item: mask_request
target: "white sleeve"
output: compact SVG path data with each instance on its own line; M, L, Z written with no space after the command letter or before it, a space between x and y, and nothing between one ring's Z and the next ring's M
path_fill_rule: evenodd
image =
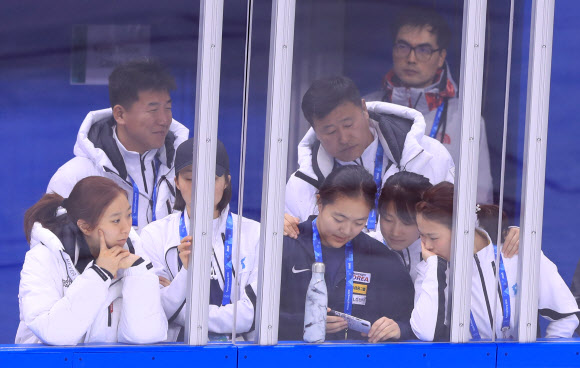
M285 213L286 213L299 218L301 223L302 222L306 221L310 215L315 215L316 199L315 195L316 189L310 184L292 174L287 183L285 191Z
M68 289L63 292L55 287L55 281L46 275L50 275L50 264L39 259L38 255L28 252L26 256L22 271L19 289L20 307L21 318L35 335L46 344L53 345L76 345L91 326L99 311L104 306L111 281L102 270L95 265L95 269L88 269L74 280Z
M167 337L168 325L167 319L161 305L159 283L158 278L153 271L150 262L145 261L138 265L125 270L123 281L123 301L121 315L118 330L118 342L145 344L154 343L166 340Z
M564 281L559 274L556 265L547 258L542 252L540 261L539 294L539 300L538 304L539 314L550 321L546 331L546 338L571 338L579 322L575 313L579 312L575 299Z
M484 118L481 118L479 159L478 166L477 201L478 203L493 204L493 185L490 164L490 157Z
M255 302L256 302L257 270L255 266L254 269L248 272L244 272L240 273L241 278L239 294L240 298L237 302L236 333L245 333L251 330L254 320ZM230 304L223 306L209 305L209 314L208 327L209 331L217 333L230 333L233 331L234 319L234 304Z
M89 159L82 157L74 157L59 168L52 177L49 182L46 192L51 193L53 192L58 194L65 198L67 198L78 181L88 176L95 175L100 175L96 172L94 172L94 164Z
M157 275L165 278L171 281L172 278L168 270L165 265L164 245L160 235L161 230L157 227L152 225L157 225L155 222L144 227L139 235L141 245L139 247L146 258L150 260L154 267L154 271ZM157 234L152 234L152 232L157 232ZM137 252L137 247L134 251Z
M161 232L159 228L150 224L143 228L140 237L144 253L151 261L155 274L171 281L170 285L166 287L161 287L160 294L162 306L168 320L183 326L185 322L184 306L182 306L185 301L187 292L187 270L183 268L173 277L166 266L164 250L165 245L159 234Z
M410 322L413 332L420 340L427 341L433 341L436 337L440 337L441 334L438 330L445 329L445 314L446 302L445 298L446 286L446 262L436 256L431 256L425 261L420 262L417 266L417 277L415 281L415 300Z

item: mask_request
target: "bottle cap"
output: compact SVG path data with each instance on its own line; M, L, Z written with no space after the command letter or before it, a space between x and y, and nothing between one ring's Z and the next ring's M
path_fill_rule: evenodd
M315 273L324 273L325 271L325 264L321 262L314 262L312 266L312 272Z

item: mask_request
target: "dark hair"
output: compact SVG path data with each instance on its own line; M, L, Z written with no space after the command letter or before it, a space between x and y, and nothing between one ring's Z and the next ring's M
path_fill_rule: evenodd
M401 28L405 26L419 27L430 26L430 33L436 36L439 48L448 49L451 37L451 32L448 24L440 14L436 11L434 9L422 7L414 7L410 8L404 8L395 19L393 26L393 37L395 42L398 33Z
M303 97L301 106L304 116L311 126L314 126L314 120L322 119L338 106L346 102L351 102L356 106L362 108L362 102L359 90L351 79L343 76L336 76L315 80Z
M229 175L230 175L229 171L225 171L224 173L227 186L224 190L222 198L217 205L217 209L220 214L227 206L231 200L232 196L232 189L231 182L229 179ZM186 204L184 199L179 189L176 188L175 202L173 207L175 210L182 211L186 209ZM176 174L176 180L179 176L179 173Z
M118 66L113 70L109 77L109 95L111 107L118 105L128 108L139 98L139 92L149 90L170 92L176 88L175 80L158 62L148 59L143 60L136 60L125 63Z
M437 222L446 226L450 229L452 228L453 204L454 185L448 182L442 182L426 190L423 195L421 202L417 203L416 208L417 214L421 214L426 219Z
M403 223L407 225L416 224L416 206L421 200L423 193L433 186L426 177L412 172L403 171L394 174L388 178L383 186L379 200L379 211L382 217L386 215L386 209L389 203L393 203L396 211L396 215L400 218Z
M480 227L487 231L491 239L492 243L496 244L498 237L498 232L499 206L488 204L483 205L479 205L479 211L477 212L477 216L479 223ZM502 211L501 238L500 240L502 244L505 240L505 238L509 225L509 221L506 213Z
M346 165L333 170L326 178L320 187L318 192L319 196L319 202L323 205L333 203L338 197L343 196L351 198L356 198L362 196L370 209L374 207L375 197L377 190L373 177L365 168L357 165Z
M69 221L76 225L79 219L85 220L92 229L97 225L105 209L120 195L127 196L127 192L110 179L98 176L91 176L81 180L75 185L67 199L55 193L45 194L39 201L26 211L24 218L24 229L26 237L29 242L32 228L35 222L39 222L42 226L55 233L58 229ZM56 214L58 207L63 207L67 211L66 215L57 216Z

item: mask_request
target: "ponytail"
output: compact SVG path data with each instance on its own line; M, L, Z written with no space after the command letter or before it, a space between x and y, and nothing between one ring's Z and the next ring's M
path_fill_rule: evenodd
M498 237L498 229L499 207L496 205L487 204L483 205L478 205L477 217L480 227L484 229L489 235L494 245L497 241ZM506 213L502 211L501 237L500 242L503 243L506 235L509 224Z
M54 232L58 228L68 221L67 216L65 215L57 216L57 210L63 202L63 197L55 193L50 193L44 195L40 200L25 212L24 219L24 230L27 241L30 243L31 239L31 234L32 228L35 222L39 222L44 227Z
M127 197L127 192L110 179L103 177L95 176L91 176L82 179L74 186L67 200L55 193L46 194L34 205L26 211L24 221L24 227L26 238L30 242L32 228L35 222L39 222L44 227L56 234L62 226L69 222L77 224L78 220L82 219L88 224L90 228L94 228L98 223L104 211L117 196L121 195ZM67 213L59 216L56 211L60 207L66 208Z

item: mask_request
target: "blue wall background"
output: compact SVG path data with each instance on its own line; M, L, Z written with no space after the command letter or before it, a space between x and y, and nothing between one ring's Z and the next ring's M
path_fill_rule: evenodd
M70 158L79 125L87 112L108 106L107 87L70 85L70 43L72 26L76 24L151 24L152 55L168 66L177 79L179 89L172 95L174 102L174 118L193 129L199 1L176 0L162 3L149 0L102 3L70 1L44 2L21 2L9 0L0 3L0 39L0 122L2 129L0 144L8 158L4 160L0 191L3 204L0 209L0 299L0 343L12 343L18 323L18 291L19 273L27 247L22 228L23 214L44 192L49 179L56 169ZM580 192L580 166L574 164L579 149L576 143L580 130L573 106L580 75L575 67L580 57L578 42L579 27L575 14L580 13L580 3L559 0L556 4L544 221L544 252L557 264L564 279L570 283L580 252L576 244L578 236L574 229L578 227L576 205ZM260 209L270 21L270 2L258 2L255 6L250 88L249 125L244 214L259 220ZM228 148L233 168L239 163L246 14L246 2L226 1L224 12L219 136ZM516 1L516 12L510 102L507 171L510 177L506 185L506 208L516 219L519 214L524 125L529 34L530 1ZM388 17L381 13L365 12L364 6L381 3L368 0L348 3L347 36L345 43L345 73L358 83L363 93L376 89L381 77L388 69L389 51L380 32L365 28ZM504 0L489 0L489 10L483 115L486 119L494 173L499 169L504 93L508 6ZM443 2L453 12L461 14L462 1ZM459 50L450 53L451 64L459 67ZM455 31L460 31L461 23L448 16ZM239 178L235 168L232 172L234 184ZM232 205L237 209L237 192ZM496 189L500 181L495 174Z

